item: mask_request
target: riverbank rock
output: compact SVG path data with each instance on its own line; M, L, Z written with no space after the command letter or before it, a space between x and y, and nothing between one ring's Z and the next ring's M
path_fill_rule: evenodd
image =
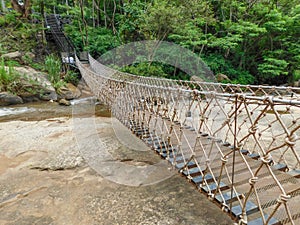
M77 86L77 87L80 91L81 92L81 96L79 97L84 98L94 96L94 95L91 90L88 86L84 80L85 79L81 79L78 85Z
M231 82L231 81L227 75L220 73L216 75L216 78L218 82Z
M4 58L14 59L22 57L22 53L19 51L14 51L16 52L12 52L4 54L1 56Z
M70 83L67 83L65 86L61 87L58 91L59 97L63 99L70 100L78 98L81 96L81 92L80 91L77 87Z
M34 101L37 99L48 101L51 100L57 101L57 94L54 88L51 83L47 78L47 74L37 71L30 67L26 66L24 67L15 67L15 71L19 73L22 77L21 81L22 85L22 93L20 93L20 95L23 99L23 100L27 102Z
M194 76L191 76L190 80L193 81L199 82L203 82L205 81L201 78L197 76L193 75Z
M0 95L0 106L4 106L16 104L22 104L23 102L22 98L20 97L7 92L1 92Z
M69 101L65 99L60 99L59 102L60 105L69 106L71 105L70 101Z
M95 136L86 136L81 147L77 144L73 120L67 117L51 118L57 112L55 107L50 118L39 121L24 121L18 120L2 122L0 132L1 139L0 158L0 225L29 225L34 224L43 225L56 224L54 225L89 224L105 225L112 224L132 225L141 224L158 224L163 225L174 224L211 224L228 225L233 223L230 217L219 209L219 207L197 191L194 187L180 177L174 169L174 176L160 182L156 182L151 185L134 187L111 181L110 177L104 177L97 173L82 156L81 149L93 139L95 144L99 142L109 144L108 140L114 141L110 146L118 142L110 118L94 118L91 125L95 131ZM145 158L149 160L161 160L152 152L131 150L126 147L120 147L120 142L112 151L118 151L128 157L135 159ZM106 144L97 147L97 153L107 151ZM112 162L108 161L103 165L108 172L113 170L110 166ZM98 160L92 151L89 158ZM85 127L88 120L79 120ZM161 168L162 171L167 170L167 166ZM69 107L59 107L65 110ZM48 109L52 109L51 105Z

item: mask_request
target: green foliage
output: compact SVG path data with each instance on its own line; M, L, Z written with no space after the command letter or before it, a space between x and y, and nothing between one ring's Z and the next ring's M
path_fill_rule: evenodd
M205 60L215 74L221 73L227 75L232 82L245 84L260 83L286 83L298 79L300 68L300 8L299 1L295 0L260 1L216 0L189 0L181 1L177 0L171 1L164 0L98 1L84 1L83 10L84 22L81 16L80 1L38 1L32 1L34 11L42 11L42 2L45 7L45 12L52 14L54 7L57 13L72 17L72 24L65 26L65 30L72 40L79 51L86 50L96 57L124 43L142 40L164 40L173 42L191 50ZM3 45L0 52L19 48L23 45L23 41L30 39L35 40L35 35L41 28L29 25L18 19L16 14L0 16L0 26L12 26L21 32L16 37L19 41L18 46ZM153 62L136 64L123 69L126 71L151 76L161 76L166 77L185 78L185 74L169 66ZM191 67L190 62L186 62L186 67ZM25 58L25 62L32 63L29 59ZM66 80L72 80L74 76L70 76Z
M21 16L13 11L9 11L5 14L0 16L0 44L1 42L0 50L0 55L9 52L17 51L28 52L32 52L39 44L43 44L41 36L43 29L43 24L38 24L32 23L26 19L18 17ZM42 45L40 45L39 48L40 50Z
M273 78L277 76L283 75L287 75L288 74L287 70L288 62L282 59L280 59L269 57L265 57L264 60L264 62L259 65L258 68L258 70L264 75Z
M26 93L35 94L39 94L41 93L41 89L39 85L40 85L38 81L30 77L23 75L21 76L14 68L14 63L15 62L9 61L5 63L3 58L1 59L0 72L0 91L6 91L17 95ZM4 65L6 64L7 66Z
M167 77L167 74L164 72L163 67L164 66L157 64L159 63L153 63L144 62L140 63L122 68L122 71L125 72L137 75L145 76L150 77Z
M293 77L295 81L296 81L300 80L300 70L296 70L296 72L295 70L293 75L295 76Z
M126 66L120 69L121 71L126 72L132 74L149 77L156 77L172 79L179 80L189 80L190 76L172 66L157 62L151 62L153 63L147 62L142 62L140 63L136 63L132 65ZM118 69L120 68L115 68Z
M53 55L50 55L46 57L45 62L45 69L48 73L48 78L49 80L52 84L55 89L59 89L61 87L65 85L65 82L61 80L61 63L59 59Z
M0 15L0 28L1 26L10 25L14 25L20 23L20 21L16 18L20 16L17 12L13 11L11 11L4 14L5 15Z
M14 70L13 66L9 65L6 68L5 63L3 58L1 58L0 73L0 91L5 91L12 92L14 93L16 88L18 84L18 79L19 81L20 75Z
M88 28L88 38L89 46L84 47L82 41L81 35L79 31L80 30L75 21L73 21L73 25L66 25L65 28L66 33L67 33L77 48L77 50L81 51L83 50L91 52L89 53L95 56L100 55L111 49L115 48L116 47L120 44L117 37L113 35L112 31L108 29L104 28L101 28L95 29L91 27Z
M109 30L104 28L100 28L96 29L96 30L91 27L88 29L89 37L88 35L89 45L84 49L89 52L94 55L100 54L100 55L111 49L115 48L116 47L120 44L117 37L113 35L113 33Z
M0 44L0 55L3 54L7 53L7 50L5 46L1 43Z
M80 74L77 72L70 70L68 70L63 80L67 83L71 83L75 85L76 86L77 86L80 80Z
M252 75L247 71L242 70L232 65L230 61L225 59L222 55L216 54L211 54L203 59L211 69L212 70L217 74L221 73L226 75L230 78L233 83L246 84L250 84L254 83L255 79L253 75Z
M143 23L140 25L141 29L145 36L149 39L164 39L171 32L177 27L178 27L182 20L184 19L181 13L181 8L177 6L171 2L165 1L159 1L157 0L148 8L147 13L143 14L142 19Z
M119 15L118 16L118 36L125 42L141 40L143 36L140 32L138 32L141 21L142 16L145 14L146 8L147 5L140 1L134 1L131 3L124 3L123 8L124 13Z
M55 83L53 83L53 87L57 90L66 85L66 82L64 80L60 80Z

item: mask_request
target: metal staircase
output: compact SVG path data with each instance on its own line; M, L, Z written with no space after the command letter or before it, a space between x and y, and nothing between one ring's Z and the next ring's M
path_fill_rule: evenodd
M48 33L52 36L61 53L62 61L65 63L70 64L75 66L75 48L73 44L68 37L64 34L60 17L60 15L55 14L45 15L45 24L47 28Z

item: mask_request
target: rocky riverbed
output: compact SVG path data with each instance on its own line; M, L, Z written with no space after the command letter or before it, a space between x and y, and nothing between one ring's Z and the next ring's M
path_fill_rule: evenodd
M232 220L215 205L181 177L167 164L127 131L114 119L109 117L110 113L105 107L98 105L94 108L94 99L88 99L84 104L80 103L70 107L60 106L56 103L34 103L0 109L0 224L7 225L14 225L51 224L55 225L100 224L191 224L233 224ZM83 107L74 107L82 104Z

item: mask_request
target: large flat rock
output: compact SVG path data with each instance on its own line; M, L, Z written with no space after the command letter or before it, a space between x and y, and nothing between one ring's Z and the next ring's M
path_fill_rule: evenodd
M0 224L6 225L57 224L71 225L76 224L120 224L124 225L147 224L206 224L232 224L232 220L215 205L197 191L174 171L170 170L168 165L161 165L160 172L169 171L173 175L161 180L145 185L141 183L137 186L124 184L116 182L97 168L102 163L116 176L113 162L123 163L130 167L139 169L158 164L162 161L157 155L146 149L141 149L144 145L127 134L123 137L129 140L130 145L126 146L117 139L126 130L113 131L121 125L114 123L111 118L96 117L92 118L81 118L77 122L83 122L76 125L72 118L61 117L37 121L10 121L0 123L0 216ZM81 127L84 134L83 123L88 128L94 127L94 131L81 136L73 128ZM96 142L105 143L96 149L87 149L83 153L81 146L90 146ZM110 153L111 160L109 165L106 154L102 154L103 158L99 162L100 152ZM155 174L148 179L160 178L159 173ZM88 122L93 119L93 125ZM130 179L135 179L128 175ZM90 157L86 156L90 153Z

